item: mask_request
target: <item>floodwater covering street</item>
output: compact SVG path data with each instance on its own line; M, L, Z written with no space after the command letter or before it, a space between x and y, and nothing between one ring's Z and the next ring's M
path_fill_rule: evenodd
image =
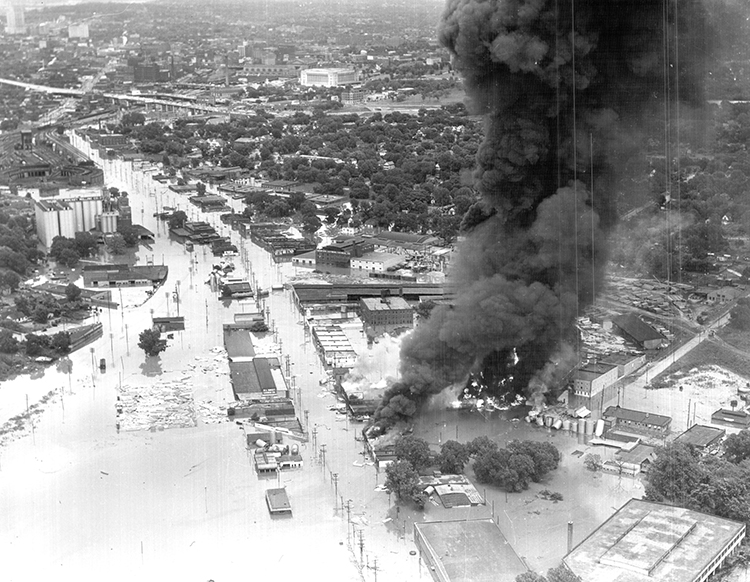
M202 218L233 239L242 252L235 259L237 273L253 277L264 290L284 282L295 274L291 264L273 264L269 254L220 223L218 214L201 215L186 199L138 172L126 161L105 162L105 184L128 191L135 221L157 234L152 248L139 248L138 263L168 264L170 271L166 283L147 302L143 287L112 294L121 307L101 314L104 337L71 356L73 364L70 376L52 367L38 378L26 377L4 383L0 391L0 423L25 409L27 393L31 404L53 390L55 394L30 431L0 448L0 550L3 580L22 581L49 578L87 580L198 580L301 579L407 581L430 578L411 541L413 520L432 519L430 503L424 514L405 509L397 512L381 485L385 478L364 455L362 443L354 439L363 427L328 409L336 399L319 381L326 377L288 289L273 292L265 300L283 358L289 355L293 382L317 439L301 445L304 467L268 480L255 475L240 426L226 418L225 409L232 398L226 358L222 351L222 326L249 305L239 302L223 303L205 283L216 259L200 245L190 254L152 214L166 205L185 210L190 218ZM562 465L546 484L534 484L528 492L508 496L496 489L484 492L488 502L475 515L494 515L509 541L532 568L541 571L558 564L565 551L567 521L574 520L576 544L628 499L643 492L639 482L604 474L585 474L580 454L589 448L572 436L509 421L503 414L488 418L441 409L426 411L414 431L437 447L446 439L465 441L484 433L501 441L513 438L549 439L562 450ZM117 426L116 403L121 385L146 392L151 385L180 393L180 408L187 411L187 427L131 431ZM186 331L174 333L165 353L148 359L137 345L139 332L151 326L151 316L184 315ZM264 489L285 486L294 512L290 517L270 517L265 504ZM535 495L544 488L564 494L561 502L542 501ZM99 359L107 359L106 373L99 370ZM239 212L242 201L228 201Z

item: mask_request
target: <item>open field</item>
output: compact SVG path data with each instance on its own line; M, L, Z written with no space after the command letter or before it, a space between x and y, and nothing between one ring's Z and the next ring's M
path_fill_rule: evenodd
M708 364L719 366L746 378L750 378L750 357L743 356L713 340L709 339L702 343L670 367L654 381L657 386L665 377L680 371L686 371L696 367Z

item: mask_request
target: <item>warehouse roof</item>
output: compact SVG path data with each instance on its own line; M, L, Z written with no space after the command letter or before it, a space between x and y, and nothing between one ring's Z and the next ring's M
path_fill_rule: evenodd
M682 508L635 499L631 499L564 558L565 565L584 582L598 582L604 580L616 580L620 582L645 582L655 580L662 582L692 582L738 537L744 537L745 524Z

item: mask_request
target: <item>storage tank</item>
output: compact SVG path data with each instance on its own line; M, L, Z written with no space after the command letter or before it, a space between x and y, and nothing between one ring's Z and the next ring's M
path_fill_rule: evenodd
M594 430L594 424L592 420L586 418L585 423L585 434L588 435L592 435Z
M554 417L553 417L550 415L546 415L544 418L544 423L546 427L550 427L553 425Z
M299 445L295 443L291 445L291 454L294 455L298 455L299 453Z
M562 429L566 431L572 430L571 429L571 421L568 419L564 419L562 422Z
M542 416L540 415L536 417L536 422L538 426L544 426L544 421Z
M267 444L264 440L260 439L257 439L255 442L256 447L260 448L264 448L268 445Z
M563 422L562 420L558 418L553 422L552 427L553 428L557 430L561 429L562 425L563 427Z
M603 434L604 430L604 420L600 419L596 421L595 431L595 435L599 437Z
M578 433L583 434L584 434L585 430L585 419L579 419L577 425Z

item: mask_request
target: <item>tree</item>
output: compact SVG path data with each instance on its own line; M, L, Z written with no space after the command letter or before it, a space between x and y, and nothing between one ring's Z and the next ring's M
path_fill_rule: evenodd
M26 355L33 357L39 356L45 348L47 348L49 344L49 337L42 335L28 334L25 336L26 342L25 347Z
M438 304L431 300L423 300L414 307L415 311L421 319L428 319L432 311Z
M5 353L15 353L18 349L18 342L10 330L2 329L0 332L0 352Z
M139 339L138 346L143 349L147 356L155 356L166 350L167 344L166 340L160 339L161 334L158 330L150 329L146 329L139 334Z
M172 229L182 228L187 220L187 215L183 210L179 210L174 212L168 221L169 228Z
M531 571L526 571L516 576L515 582L547 582L547 579L543 576L535 572Z
M31 316L33 321L37 323L46 323L49 318L49 310L46 306L42 304L38 304L34 309Z
M89 232L76 232L74 238L74 247L80 256L81 257L87 257L95 255L98 251L98 244L96 238Z
M699 461L699 457L694 447L679 443L671 443L657 450L657 457L649 468L645 490L645 498L652 501L687 504L702 479L703 473Z
M20 276L15 272L10 270L6 270L0 274L0 285L4 288L6 288L13 292L17 290L20 284L21 280Z
M198 182L196 185L196 189L198 196L202 196L205 195L206 191L206 186L203 182Z
M750 430L745 429L736 434L729 435L724 442L724 458L733 463L738 464L750 458Z
M403 460L398 460L386 466L386 477L385 486L390 492L394 493L399 500L410 499L414 497L419 491L419 475L410 462Z
M57 262L58 264L72 268L78 265L80 259L80 255L74 248L68 248L62 251Z
M71 341L71 337L69 332L65 331L60 331L52 336L50 342L50 348L61 354L70 351Z
M475 438L466 445L468 451L471 456L478 456L486 452L498 451L498 445L487 436L483 435Z
M591 471L595 472L599 470L603 467L603 464L601 456L597 454L593 454L589 453L584 458L584 464L587 469Z
M107 236L106 241L107 250L112 254L116 255L125 254L127 246L124 237L119 233L114 233Z
M540 482L548 472L556 469L559 463L561 457L559 451L555 446L548 442L526 441L513 440L508 445L508 450L515 454L524 455L528 456L533 462L534 466L534 470L531 477L534 482Z
M410 435L400 437L396 440L394 448L397 459L407 461L418 471L425 469L430 465L432 456L429 448L429 444L423 439Z
M466 445L453 440L448 440L441 446L441 450L436 460L441 472L449 474L462 474L465 465L469 459L469 453Z
M126 246L130 247L134 247L138 244L139 236L138 230L134 227L130 225L125 225L118 228L118 233L122 236Z
M80 288L73 283L70 283L66 286L65 291L66 297L69 302L73 302L79 299L82 292Z

